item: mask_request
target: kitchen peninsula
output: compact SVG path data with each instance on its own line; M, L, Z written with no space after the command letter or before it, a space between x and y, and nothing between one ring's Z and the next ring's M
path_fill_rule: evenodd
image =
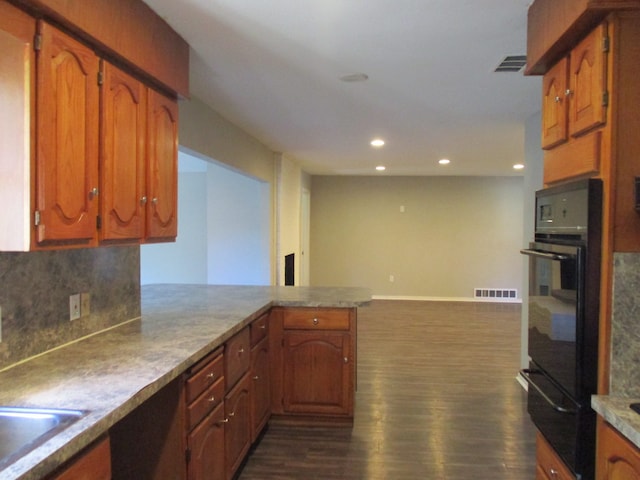
M85 415L70 426L0 471L2 479L43 479L95 441L106 435L158 393L173 385L181 385L185 373L232 341L254 323L272 311L309 311L311 324L324 329L322 312L337 313L348 312L354 338L356 308L370 302L370 291L357 288L239 286L173 285L153 285L141 287L142 316L27 360L0 372L0 404L12 406L75 409L86 411ZM345 356L344 360L355 373L355 347L350 359ZM184 395L181 390L178 396L180 412L184 410ZM112 451L118 451L117 438L111 438ZM327 322L333 329L337 323Z

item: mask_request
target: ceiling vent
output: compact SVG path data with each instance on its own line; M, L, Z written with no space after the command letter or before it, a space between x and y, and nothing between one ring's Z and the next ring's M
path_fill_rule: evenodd
M526 64L526 55L512 55L505 57L495 70L495 72L517 72L521 71Z

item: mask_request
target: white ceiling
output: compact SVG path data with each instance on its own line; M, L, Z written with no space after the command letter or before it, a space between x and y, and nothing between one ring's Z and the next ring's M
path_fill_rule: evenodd
M521 175L512 169L512 164L524 161L524 121L540 109L541 77L525 77L520 73L497 73L493 71L506 55L526 54L526 17L529 0L143 0L191 44L191 93L273 150L295 158L309 174L377 175L375 165L386 164L386 175ZM338 80L341 76L363 72L370 78L365 82L348 83ZM387 141L382 149L373 149L368 143L376 136ZM452 164L442 167L436 162L445 156Z

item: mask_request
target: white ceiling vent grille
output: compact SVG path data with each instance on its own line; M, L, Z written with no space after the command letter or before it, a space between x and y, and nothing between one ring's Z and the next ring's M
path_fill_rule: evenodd
M505 57L495 70L495 72L518 72L522 70L526 64L526 55L511 55Z

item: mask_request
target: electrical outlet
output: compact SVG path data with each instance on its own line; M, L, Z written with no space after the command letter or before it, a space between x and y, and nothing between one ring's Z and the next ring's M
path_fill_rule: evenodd
M69 315L71 321L78 319L81 315L80 300L80 294L74 294L69 297Z
M90 315L90 295L87 291L87 293L81 293L80 296L80 312L82 317L85 317Z

